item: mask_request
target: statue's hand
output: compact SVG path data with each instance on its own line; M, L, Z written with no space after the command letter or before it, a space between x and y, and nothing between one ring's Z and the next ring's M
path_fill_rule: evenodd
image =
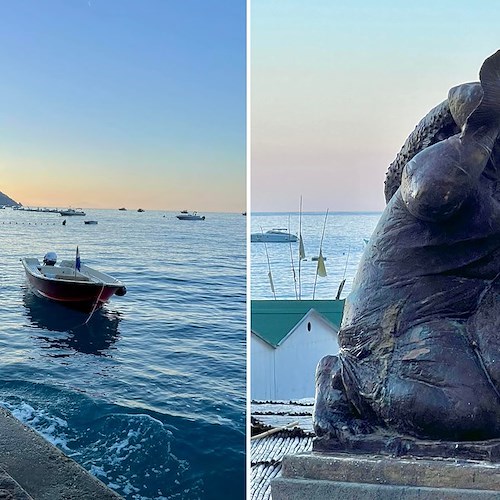
M457 211L463 202L470 194L477 180L471 173L467 165L460 163L461 153L463 146L460 136L454 136L424 150L417 155L406 165L402 175L401 188L402 199L410 213L419 219L427 221L438 221L447 219Z

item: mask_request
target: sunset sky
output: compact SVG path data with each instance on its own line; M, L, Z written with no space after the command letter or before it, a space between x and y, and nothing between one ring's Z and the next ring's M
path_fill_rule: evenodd
M242 0L44 0L0 1L0 69L0 191L27 206L63 206L103 208L140 207L147 209L240 212L246 207L246 3Z
M449 87L476 79L483 60L500 48L500 3L491 1L479 2L452 0L405 2L390 1L290 0L285 1L251 0L251 197L252 211L297 211L302 194L304 211L378 211L384 208L383 187L385 173L406 139L422 117L447 97Z

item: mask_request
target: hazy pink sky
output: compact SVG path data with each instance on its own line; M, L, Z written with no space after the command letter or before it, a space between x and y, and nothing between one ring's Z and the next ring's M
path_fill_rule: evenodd
M500 48L498 25L500 3L453 0L407 2L385 1L289 0L285 1L251 0L251 211L297 211L302 194L304 211L345 211L382 210L384 206L383 187L385 173L407 137L424 115L447 97L448 89L458 84L478 80L478 71L484 59Z

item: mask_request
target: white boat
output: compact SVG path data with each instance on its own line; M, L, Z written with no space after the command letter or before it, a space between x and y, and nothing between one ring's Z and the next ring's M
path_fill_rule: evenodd
M76 209L76 210L72 208L68 208L67 210L59 210L60 215L65 216L84 216L87 214L80 209Z
M175 216L180 220L205 220L205 216L201 216L196 213L198 212L186 213L183 210L179 215Z
M286 229L280 228L277 228L266 231L265 233L251 233L251 242L264 242L268 243L275 242L297 242L298 238L296 235L289 233Z

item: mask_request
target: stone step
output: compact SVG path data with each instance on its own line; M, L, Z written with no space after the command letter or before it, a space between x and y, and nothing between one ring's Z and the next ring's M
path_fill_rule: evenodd
M486 461L458 460L449 459L395 458L384 456L370 456L311 452L283 457L282 476L272 482L272 500L319 500L335 498L346 500L418 500L463 500L472 499L491 500L500 498L500 464Z

